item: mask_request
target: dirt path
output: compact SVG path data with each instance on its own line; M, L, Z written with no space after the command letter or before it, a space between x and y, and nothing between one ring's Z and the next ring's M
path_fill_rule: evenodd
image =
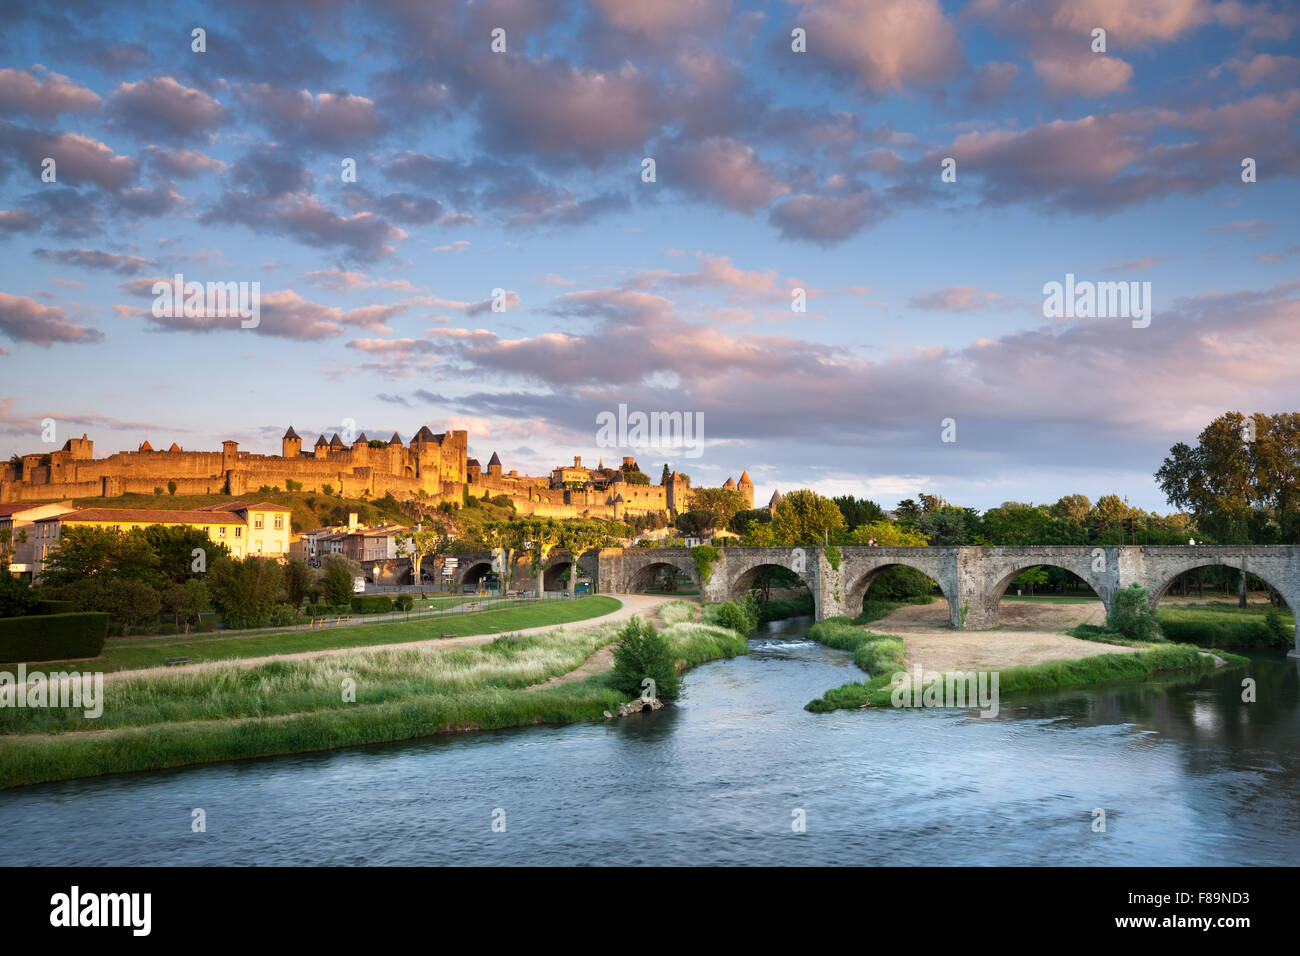
M608 594L622 603L620 608L605 615L565 624L554 624L488 634L343 648L326 649L246 658L236 658L163 668L158 667L110 672L103 674L105 682L123 678L165 674L181 674L234 665L248 669L267 662L406 649L442 650L488 643L507 633L514 635L529 635L560 629L579 631L624 621L639 613L649 613L660 604L675 599L669 596L637 594Z
M1104 608L1100 601L1081 604L1002 602L999 607L1000 629L988 631L957 631L950 628L947 602L937 601L929 605L908 605L867 626L870 630L903 638L909 663L935 672L993 670L1054 660L1076 659L1107 653L1135 653L1139 648L1084 641L1060 632L1081 624L1101 624L1104 619Z

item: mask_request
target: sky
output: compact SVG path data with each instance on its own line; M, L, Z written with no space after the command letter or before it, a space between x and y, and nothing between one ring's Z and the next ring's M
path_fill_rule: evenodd
M371 438L468 428L471 455L536 475L581 454L586 465L631 454L656 481L664 461L706 487L748 470L761 503L776 489L869 496L887 507L923 491L975 508L1115 492L1141 508L1169 510L1151 476L1169 450L1226 411L1277 412L1300 408L1300 9L1295 4L1200 0L800 0L775 4L720 0L430 0L31 4L0 0L0 454L43 452L86 432L99 456L140 445L216 450L228 438L248 451L277 454L288 425L310 443L351 426ZM260 283L260 317L155 315L154 282L181 273L186 281ZM1150 283L1151 316L1044 317L1045 283L1075 281ZM702 424L701 448L608 447L596 423L623 404L630 412L683 412Z

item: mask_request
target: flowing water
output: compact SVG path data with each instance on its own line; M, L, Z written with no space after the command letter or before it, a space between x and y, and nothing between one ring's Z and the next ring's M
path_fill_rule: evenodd
M806 640L806 617L763 626L745 657L707 664L687 674L683 700L661 711L604 723L487 732L184 769L77 780L0 793L0 818L11 863L76 865L617 864L1295 864L1300 850L1300 662L1277 655L1255 657L1249 673L1258 681L1257 703L1242 703L1241 672L1115 688L1046 693L1006 701L991 720L972 710L876 710L810 714L802 706L829 688L861 677L847 655ZM195 807L206 813L206 833L190 830ZM1097 808L1105 811L1105 832L1094 830Z

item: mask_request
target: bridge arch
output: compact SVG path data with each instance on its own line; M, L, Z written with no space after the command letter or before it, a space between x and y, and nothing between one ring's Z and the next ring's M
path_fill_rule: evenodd
M467 583L476 583L492 571L491 561L486 559L466 561L457 568L457 572L454 578L457 588Z
M804 572L798 571L779 561L770 561L758 563L751 563L733 577L728 587L727 596L730 600L743 600L761 579L764 573L779 569L794 575L812 593L812 586Z
M634 563L625 573L620 589L625 593L642 593L649 589L660 577L670 569L675 573L684 574L697 589L700 585L698 569L692 557L688 555L683 559L677 555L649 555Z
M1164 570L1161 574L1150 579L1148 596L1152 609L1156 608L1173 583L1185 573L1202 568L1215 567L1226 567L1243 571L1241 559L1228 556L1209 554L1204 558L1195 558L1174 566L1175 570ZM1265 565L1257 568L1253 563L1246 561L1244 572L1258 578L1278 592L1300 622L1300 594L1285 585L1286 576L1282 571Z
M886 570L897 567L905 567L917 571L936 583L945 599L952 605L953 596L940 578L935 576L933 568L926 566L926 562L908 560L895 557L884 557L866 566L859 565L853 569L854 576L845 587L843 606L848 615L855 617L861 613L864 600L870 588Z

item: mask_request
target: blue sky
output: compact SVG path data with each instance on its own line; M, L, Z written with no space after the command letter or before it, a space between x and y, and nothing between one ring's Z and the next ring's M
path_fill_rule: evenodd
M1300 351L1299 206L1300 19L1292 5L1201 0L970 0L837 0L760 4L708 0L308 3L148 6L69 2L50 12L10 3L0 8L0 452L41 451L41 420L55 418L58 438L89 433L100 455L140 444L216 449L224 438L270 453L289 423L310 442L350 420L371 436L468 427L472 454L535 474L571 458L635 456L655 475L665 459L707 485L748 470L764 500L774 488L866 494L888 505L924 490L976 507L1116 492L1145 508L1165 508L1150 476L1167 450L1225 411L1294 411ZM624 403L636 410L702 412L707 445L701 457L595 447L596 415ZM1044 319L1042 285L1070 272L1082 279L1152 282L1153 322L1135 329L1127 318ZM263 321L154 319L151 280L179 272L192 281L261 282ZM511 292L504 314L485 307L495 288ZM809 290L807 313L791 312L791 288ZM1257 160L1258 182L1241 182L1241 157ZM956 158L957 182L940 182L942 158ZM807 53L790 51L792 28L807 30ZM1106 54L1090 51L1092 28L1107 30ZM44 156L58 162L56 183L39 178ZM957 442L940 442L942 419L956 420ZM356 159L357 182L341 182L342 159ZM655 158L657 182L641 181L642 158ZM193 27L207 30L207 52L191 50ZM491 52L492 29L506 30L506 52Z

